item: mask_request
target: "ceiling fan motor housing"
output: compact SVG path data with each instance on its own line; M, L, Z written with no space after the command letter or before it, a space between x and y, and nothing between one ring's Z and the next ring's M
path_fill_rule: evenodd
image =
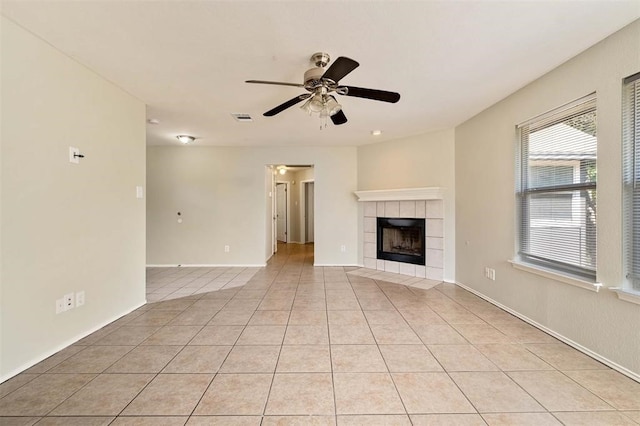
M306 71L304 75L304 85L307 90L313 90L318 87L322 85L322 77L325 72L325 68L315 67Z

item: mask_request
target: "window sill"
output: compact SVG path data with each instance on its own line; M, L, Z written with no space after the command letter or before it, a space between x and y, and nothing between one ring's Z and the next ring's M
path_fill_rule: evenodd
M636 290L629 289L618 287L613 287L608 290L614 291L617 295L619 299L632 303L639 304L640 306L640 292Z
M580 278L568 275L562 274L556 271L516 260L510 260L510 262L514 268L541 276L547 278L591 291L596 292L602 287L602 283L593 282Z

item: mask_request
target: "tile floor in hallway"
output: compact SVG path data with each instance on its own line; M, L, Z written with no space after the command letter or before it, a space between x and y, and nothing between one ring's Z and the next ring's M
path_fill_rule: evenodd
M441 284L427 290L350 274L347 268L313 267L313 254L310 246L292 245L283 248L244 285L148 304L0 385L0 425L285 425L289 424L310 425L631 425L640 423L640 384L614 371L454 285Z

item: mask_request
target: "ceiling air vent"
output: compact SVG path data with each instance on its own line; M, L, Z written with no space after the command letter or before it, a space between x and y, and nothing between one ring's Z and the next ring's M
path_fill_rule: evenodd
M233 113L231 114L237 122L251 122L253 121L250 115L245 113Z

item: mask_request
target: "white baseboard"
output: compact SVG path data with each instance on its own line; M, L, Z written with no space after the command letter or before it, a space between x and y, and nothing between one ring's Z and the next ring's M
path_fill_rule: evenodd
M531 325L539 329L576 349L581 352L593 358L617 371L634 380L640 383L640 374L634 372L601 355L562 335L551 329L504 305L470 287L456 281L455 284L461 287L477 296L494 305L519 318Z
M359 265L355 264L322 264L314 263L313 267L359 267Z
M30 368L60 351L97 331L146 304L146 299L145 302L132 307L104 322L65 341L51 349L35 357L3 376L0 376L0 384L7 380Z
M150 264L144 265L148 268L151 267L164 268L179 267L183 268L202 267L242 267L246 268L251 267L265 267L266 263L262 264Z

